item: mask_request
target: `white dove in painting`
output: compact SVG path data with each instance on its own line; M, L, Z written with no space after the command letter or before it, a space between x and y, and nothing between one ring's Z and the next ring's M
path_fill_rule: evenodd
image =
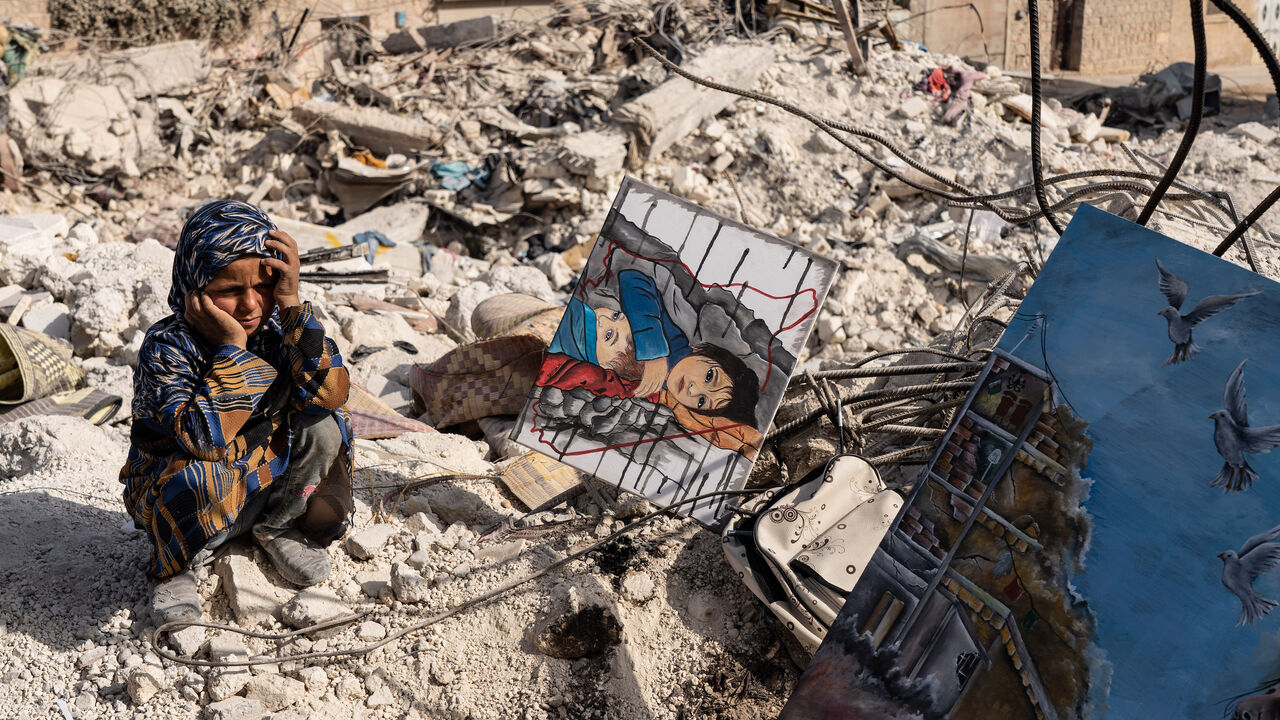
M1165 364L1174 364L1185 361L1201 350L1192 337L1192 329L1205 320L1233 306L1242 300L1257 294L1257 292L1227 295L1211 295L1204 298L1189 313L1181 314L1180 309L1187 295L1188 287L1185 282L1165 268L1157 257L1156 262L1159 273L1159 288L1170 305L1156 314L1167 319L1169 340L1174 343L1174 351Z
M1252 625L1277 605L1276 601L1259 595L1253 588L1253 582L1263 573L1275 568L1280 562L1280 544L1274 541L1280 534L1280 525L1248 539L1239 551L1227 550L1217 556L1223 560L1222 584L1238 597L1242 605L1242 610L1236 626Z
M1229 377L1224 393L1223 409L1216 411L1209 416L1215 422L1214 439L1217 450L1224 460L1224 465L1212 481L1212 486L1224 488L1224 492L1239 491L1249 488L1259 477L1245 458L1245 454L1266 454L1280 444L1280 425L1249 427L1243 372L1246 361L1242 361Z

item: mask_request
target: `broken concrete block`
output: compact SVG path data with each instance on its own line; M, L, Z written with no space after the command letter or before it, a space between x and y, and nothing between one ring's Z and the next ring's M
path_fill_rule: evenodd
M471 326L471 321L475 308L483 301L500 293L483 281L473 281L461 287L450 299L448 308L445 314L445 319L448 324L459 331L468 342L477 339Z
M107 646L103 645L90 648L79 655L76 662L77 668L82 669L90 667L106 656L111 649Z
M202 718L206 720L264 720L265 710L261 702L255 699L235 697L230 698L205 706Z
M299 629L350 615L350 611L331 588L321 586L303 589L282 608L281 615L283 621L291 627Z
M277 712L304 701L306 694L306 687L304 683L295 679L273 674L266 674L253 677L249 680L244 689L244 694L246 698L258 700L268 711Z
M419 28L418 32L427 48L449 48L482 42L493 39L496 33L496 24L492 16L485 16Z
M922 193L923 191L895 177L884 184L882 190L889 198L896 199L908 197ZM950 187L926 175L922 172L914 168L909 168L901 174L922 187L944 190ZM935 172L942 177L953 181L958 174L951 168L934 168Z
M127 692L135 705L143 705L156 695L165 684L164 673L162 669L145 664L136 666L127 675Z
M389 34L381 43L385 52L392 54L406 54L420 52L425 48L412 30L403 30Z
M378 248L374 263L375 267L389 267L402 270L412 277L419 277L422 273L421 250L414 244L422 239L429 217L430 211L427 205L419 203L401 203L394 205L378 207L363 213L332 229L341 237L350 234L353 238L356 234L370 230L382 232L396 246Z
M725 152L714 158L710 165L710 169L717 174L724 172L734 161L735 157L730 152Z
M573 281L575 274L560 253L549 252L541 255L533 261L533 266L544 273L553 288L562 288Z
M897 110L898 114L904 118L914 118L929 111L930 104L928 101L918 96L912 96L903 102Z
M1277 135L1276 131L1258 122L1251 121L1239 124L1230 130L1229 134L1246 137L1251 139L1260 144L1270 144L1275 141Z
M1098 137L1106 142L1110 143L1125 142L1129 140L1131 132L1126 129L1103 126L1100 131Z
M86 78L105 84L116 85L127 89L136 97L168 94L177 91L187 92L194 86L208 79L211 68L207 42L199 40L182 40L63 61L41 63L39 72L44 75Z
M193 658L205 642L205 628L200 626L188 626L176 632L170 633L168 637L170 643L179 654Z
M427 550L420 549L411 554L405 561L406 564L418 571L422 571L430 565L431 555Z
M390 570L385 568L380 570L366 571L356 573L356 580L360 585L362 592L372 598L378 599L383 596L384 592L391 593L389 585L390 581Z
M440 136L439 132L431 123L369 107L351 107L331 102L310 100L293 108L293 117L305 125L337 130L351 138L353 142L366 147L381 156L394 152L407 152L423 150L436 144Z
M213 701L222 701L239 694L252 677L252 674L248 668L243 666L216 668L210 672L206 679L206 690ZM261 707L260 703L256 702Z
M127 87L67 82L59 78L50 77L17 84L10 93L10 129L28 162L34 165L45 162L64 164L69 159L97 176L113 172L136 176L141 168L148 169L158 163L163 154L157 128L155 108L147 103L139 103Z
M295 673L296 677L304 683L307 691L322 695L325 689L327 689L329 682L328 676L322 667L314 666L309 666L298 669Z
M236 549L220 557L215 566L215 570L220 578L229 603L240 623L254 625L280 613L281 603L277 595L281 590L270 582L254 560L252 555Z
M8 310L14 307L24 295L27 292L23 286L15 284L10 284L0 288L0 310Z
M70 230L65 216L53 213L33 213L29 214L0 217L0 246L9 246L21 241L39 239L51 245L56 239L66 236Z
M581 196L581 189L561 179L540 179L525 180L521 187L526 207L531 209L551 207L560 207L579 204Z
M477 562L497 564L505 563L519 556L528 543L523 538L518 540L492 545L486 545L475 552L474 556Z
M349 534L345 544L349 554L358 559L369 559L375 556L382 548L398 531L394 526L384 523L379 523Z
M636 571L628 574L622 579L622 593L625 598L635 604L642 604L652 598L655 592L655 584L651 575L643 571Z
M431 584L434 577L430 570L425 570L423 574L404 563L396 563L391 570L390 585L398 601L409 603L417 603L426 601L429 597Z
M555 302L555 292L544 273L535 268L523 265L497 265L481 276L479 280L488 284L496 293L517 293L531 296L547 302Z
M1091 143L1097 138L1102 126L1101 120L1095 115L1090 113L1072 124L1069 129L1070 135L1073 140L1087 144Z
M407 518L405 525L412 532L416 534L424 533L433 534L438 534L444 531L437 520L433 516L429 514L429 504L427 512L415 512Z
M215 660L224 660L234 655L242 657L249 657L249 651L242 635L229 632L221 632L206 641L202 649L209 658Z
M1001 102L1006 108L1030 123L1032 115L1032 99L1030 95L1024 93L1005 98ZM1042 100L1040 121L1042 127L1051 129L1061 127L1063 122L1059 115Z
M708 118L713 117L732 103L735 96L699 86L681 77L675 77L620 107L615 114L617 121L629 127L637 158L651 160L662 154L673 144L700 126ZM735 87L751 89L773 62L775 52L767 45L727 45L711 48L685 66L689 73Z
M373 709L390 706L396 703L395 698L389 687L384 685L379 687L369 695L365 702L366 707Z
M421 240L429 218L430 211L428 206L422 203L406 202L393 205L375 208L333 228L340 233L349 233L353 236L358 233L370 230L380 231L398 245L410 245ZM394 248L386 248L379 251L380 259L384 253L392 252ZM414 262L420 262L416 251L413 257Z
M398 245L394 247L379 247L372 267L394 269L413 277L421 276L421 252L413 243L419 239L426 224L428 211L426 207L406 202L405 204L371 210L337 227L328 227L279 217L273 218L280 229L290 234L298 244L300 252L353 244L356 233L368 230L379 230ZM319 268L340 271L370 268L362 257L335 262L323 263Z
M356 632L357 638L362 641L369 642L381 640L386 637L387 631L381 624L373 621L367 621L362 623L357 627Z
M568 135L562 140L559 160L564 167L575 174L603 179L622 170L627 154L626 137L618 133L592 130Z
M71 320L69 307L62 303L44 303L28 310L23 315L20 323L22 327L54 337L66 340L71 340Z
M815 325L815 328L820 340L824 342L831 342L832 338L838 330L842 329L842 318L829 314L823 314L818 319Z

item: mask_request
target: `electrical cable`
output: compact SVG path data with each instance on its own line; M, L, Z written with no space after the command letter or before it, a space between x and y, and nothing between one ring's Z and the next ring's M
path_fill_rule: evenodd
M1032 105L1031 112L1031 161L1036 200L1041 212L1057 234L1061 235L1065 229L1050 209L1044 184L1041 150L1041 124L1042 102L1040 36L1038 0L1028 0L1028 11L1030 27L1030 49Z
M1272 207L1280 198L1280 186L1277 186L1228 234L1214 250L1213 254L1220 257L1238 241L1258 219Z
M839 380L880 377L889 377L921 374L967 372L979 370L984 366L986 362L954 362L919 365L897 365L829 370L811 373L814 378ZM811 374L806 372L805 376L799 376L797 380Z
M352 624L378 611L373 609L283 633L268 633L249 630L226 624L184 620L165 623L153 630L150 639L153 651L164 659L185 665L201 667L240 667L329 658L363 656L408 635L424 629L464 611L491 601L520 586L544 576L606 545L632 530L678 507L714 497L750 495L759 494L763 489L751 489L714 491L672 502L625 525L604 538L566 556L539 570L507 582L391 634L380 641L354 648L271 657L258 656L243 659L199 660L178 655L160 644L161 637L187 627L203 627L261 639L282 641L323 630Z
M1204 109L1207 66L1207 49L1205 33L1203 0L1190 0L1191 24L1195 56L1194 65L1191 113L1178 148L1169 163L1166 173L1154 190L1138 217L1137 224L1146 226L1159 203L1180 171L1199 131Z
M873 390L841 396L838 402L854 410L860 409L889 400L917 397L941 392L969 390L977 376L971 375L954 381L940 382ZM766 442L790 433L820 418L826 409L820 407L791 421L775 427L765 438Z

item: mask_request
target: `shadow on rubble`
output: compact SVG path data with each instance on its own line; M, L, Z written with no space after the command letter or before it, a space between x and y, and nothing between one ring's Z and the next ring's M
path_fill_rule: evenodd
M727 565L720 536L703 528L681 546L666 577L666 596L683 623L692 631L723 644L724 652L717 653L717 660L697 682L710 690L689 692L689 696L704 694L699 713L709 715L729 713L746 698L753 698L752 706L765 711L768 717L775 717L808 661L807 653L741 582L725 582L727 577L736 575ZM768 715L770 700L779 703Z
M127 517L126 513L109 511L35 490L0 496L0 613L9 633L24 633L51 647L65 651L94 636L100 626L118 609L132 607L146 596L150 587L144 571L149 546L140 534L120 530Z

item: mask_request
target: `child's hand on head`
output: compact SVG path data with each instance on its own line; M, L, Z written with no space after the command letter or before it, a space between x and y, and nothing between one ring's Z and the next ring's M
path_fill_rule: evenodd
M635 395L641 397L650 395L661 390L668 373L668 367L666 357L642 361L643 372L638 386L635 391Z
M190 292L186 297L186 309L183 316L189 324L212 345L219 346L230 344L243 349L247 347L248 337L246 329L231 315L217 306L204 292Z
M274 292L277 307L283 309L301 304L298 296L300 279L300 259L296 241L283 231L276 229L268 233L272 239L266 241L266 246L280 253L282 259L264 258L262 264L275 270L277 277Z

